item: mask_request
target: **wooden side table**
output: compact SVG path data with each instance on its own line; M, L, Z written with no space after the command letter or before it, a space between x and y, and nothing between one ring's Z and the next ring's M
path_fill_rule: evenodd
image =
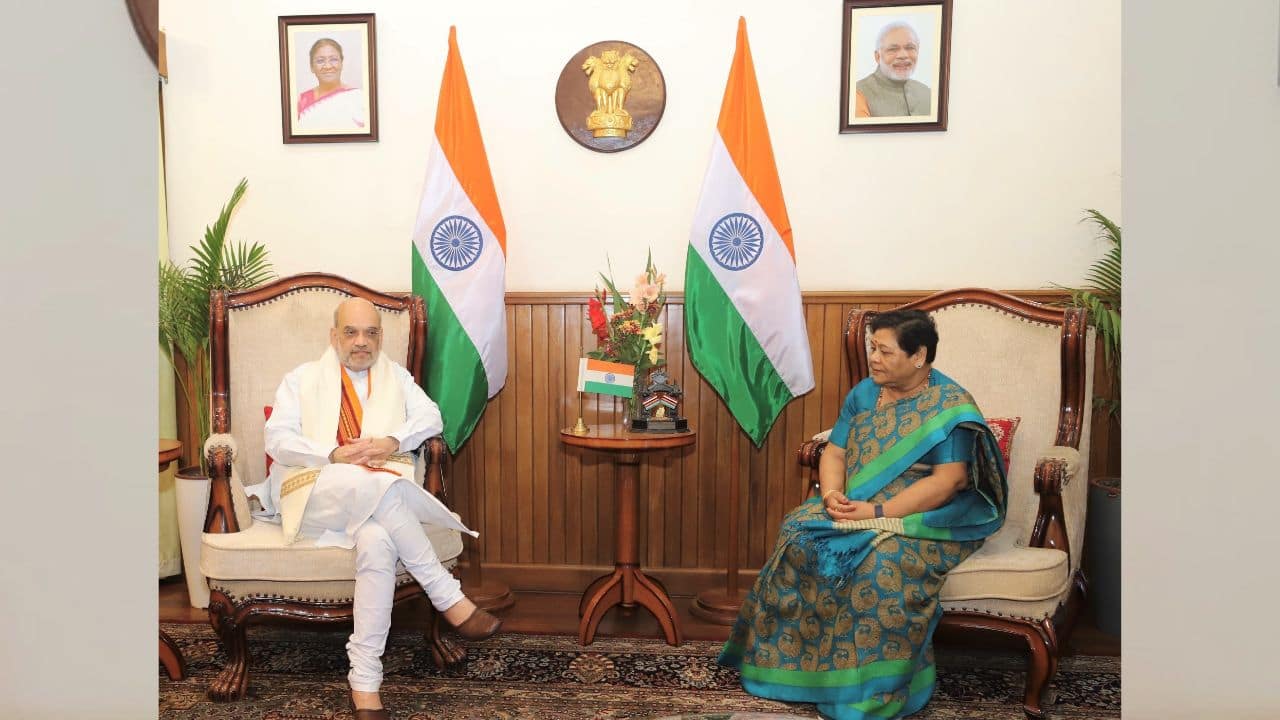
M607 452L613 455L616 472L616 518L615 571L594 580L585 590L579 606L580 621L579 632L581 645L591 645L600 620L607 611L617 605L630 608L640 604L658 619L668 645L680 645L683 641L677 613L663 585L655 578L648 577L639 567L637 512L640 453L693 445L696 439L694 431L669 434L627 432L620 424L604 424L593 427L584 435L576 435L568 428L561 430L561 439L566 445Z
M159 657L170 680L181 680L185 678L185 661L177 645L164 631L159 630ZM168 439L159 439L158 456L159 472L163 470L180 457L182 446L178 440Z

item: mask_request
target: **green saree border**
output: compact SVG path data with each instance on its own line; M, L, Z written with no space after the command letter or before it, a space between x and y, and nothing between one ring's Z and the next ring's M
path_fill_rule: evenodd
M985 421L976 405L972 403L965 403L942 411L907 436L901 439L886 451L861 468L846 484L845 492L861 487L891 469L908 455L919 449L922 444L935 432L955 423L972 420L985 425ZM972 415L968 418L958 417L966 414ZM895 478L901 473L894 473Z

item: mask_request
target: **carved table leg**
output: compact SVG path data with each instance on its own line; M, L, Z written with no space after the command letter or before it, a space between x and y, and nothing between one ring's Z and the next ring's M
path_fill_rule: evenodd
M578 615L581 619L586 613L586 608L589 600L602 585L608 582L615 576L612 572L601 576L592 581L584 592L579 604Z
M661 583L643 573L639 568L639 555L637 547L638 472L639 456L635 453L622 453L616 459L616 545L615 569L612 574L598 578L589 585L580 601L579 612L581 618L579 630L581 644L587 645L593 642L595 633L602 616L615 605L630 609L639 604L653 614L660 624L668 644L679 645L683 641L675 608Z

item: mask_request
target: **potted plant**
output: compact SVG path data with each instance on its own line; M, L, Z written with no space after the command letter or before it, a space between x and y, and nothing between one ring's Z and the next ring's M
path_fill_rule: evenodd
M1081 288L1069 288L1071 305L1087 309L1089 325L1095 328L1099 343L1102 347L1109 385L1107 395L1094 398L1094 411L1107 413L1111 419L1118 421L1121 409L1120 363L1121 359L1121 293L1122 241L1121 228L1096 209L1087 209L1085 219L1097 227L1097 237L1109 246L1105 254L1092 264L1085 278L1087 285ZM1088 517L1086 528L1086 555L1095 619L1100 629L1111 634L1120 635L1120 558L1121 484L1119 476L1090 478Z
M191 247L194 256L182 267L166 259L159 264L159 345L175 373L178 387L196 421L196 435L182 438L189 453L199 458L198 464L178 470L176 490L180 539L192 606L205 607L208 601L207 585L194 569L198 567L199 540L205 513L204 502L208 480L202 446L210 433L209 403L210 399L209 313L210 292L216 289L242 289L251 287L275 277L265 247L259 244L229 243L225 236L233 211L246 191L247 182L242 178L213 225L207 227L200 243Z
M210 397L209 312L210 292L216 289L243 289L255 286L274 277L265 247L260 244L230 243L226 241L226 233L232 213L247 189L247 180L241 179L214 224L206 227L201 243L191 247L194 256L182 268L169 260L161 262L159 268L159 339L161 349L174 369L179 388L197 419L198 437L188 438L197 449L202 448L210 429L209 404Z

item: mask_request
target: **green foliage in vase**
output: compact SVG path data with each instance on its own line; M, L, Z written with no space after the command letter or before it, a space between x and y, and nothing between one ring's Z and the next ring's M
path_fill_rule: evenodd
M207 227L200 243L191 247L193 255L185 266L179 266L168 259L159 264L159 346L174 369L178 384L191 410L198 417L199 437L195 439L201 448L210 433L210 410L209 305L211 292L220 289L238 290L253 287L275 277L264 245L227 242L226 234L232 214L247 189L247 180L241 179L213 225ZM179 372L174 359L180 356L185 365L185 372Z
M1105 241L1108 246L1106 253L1091 265L1085 277L1086 286L1078 288L1060 287L1070 293L1072 305L1086 309L1089 325L1095 327L1104 351L1104 361L1109 369L1113 387L1113 399L1096 398L1095 403L1117 417L1120 413L1121 307L1122 234L1121 228L1096 209L1087 209L1084 220L1093 223L1097 230L1096 237Z

